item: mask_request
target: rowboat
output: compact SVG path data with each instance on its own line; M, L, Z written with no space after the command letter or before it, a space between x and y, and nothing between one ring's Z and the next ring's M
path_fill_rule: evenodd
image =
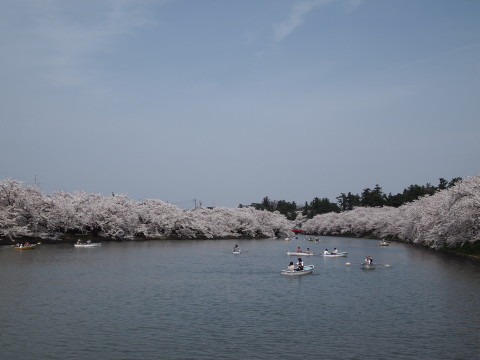
M328 257L345 257L347 256L347 252L337 252L339 253L331 254L333 253L327 254L321 254L321 256Z
M370 270L375 269L376 265L375 267L375 264L372 264L362 263L361 266L362 269L366 270Z
M385 241L383 241L379 243L378 246L389 246L389 243Z
M281 273L283 275L292 276L296 276L308 274L312 273L313 269L314 269L314 265L307 265L305 266L304 266L303 270L282 270Z
M35 249L37 244L30 244L32 245L20 246L15 246L15 250L30 250Z
M241 253L241 249L233 249L232 253L235 254L240 254Z
M79 248L86 248L99 247L103 244L99 243L82 243L78 244L74 244L74 247Z
M292 256L309 256L314 255L314 253L310 251L311 252L295 252L287 251L287 255Z

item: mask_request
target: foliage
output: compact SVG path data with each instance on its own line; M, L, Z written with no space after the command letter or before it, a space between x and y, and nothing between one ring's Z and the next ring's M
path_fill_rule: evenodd
M317 196L309 204L305 204L302 212L307 218L311 218L319 214L323 214L331 212L339 212L340 208L335 204L330 202L330 200L326 198L319 199Z
M161 238L227 238L284 236L290 234L290 229L300 227L310 234L348 235L364 236L371 235L381 238L394 238L404 241L429 246L437 249L467 247L480 241L480 175L462 180L456 178L449 182L441 179L439 186L411 186L398 196L415 200L397 206L377 205L383 201L391 201L392 197L383 193L379 185L363 191L361 196L349 193L340 195L339 206L325 199L316 198L299 210L296 204L283 201L272 201L266 196L260 204L235 208L200 208L185 210L163 201L152 199L133 201L125 195L106 196L79 191L71 192L56 192L51 195L44 195L37 187L27 186L19 181L11 179L0 181L0 237L12 239L26 237L57 239L66 234L91 234L110 239Z
M440 177L438 186L433 186L428 183L425 185L411 185L403 190L403 192L395 195L384 193L381 186L377 183L373 189L365 188L360 195L348 192L348 194L342 193L336 198L337 204L331 203L328 198L321 198L315 197L310 203L306 202L304 206L297 206L295 202L288 202L284 200L271 200L265 196L261 203L252 203L251 206L259 210L278 211L290 220L296 220L296 216L301 213L308 218L312 218L317 215L332 212L350 211L357 207L373 207L384 206L399 207L407 203L428 195L432 195L441 190L447 189L453 187L463 179L456 177L449 182ZM238 206L243 208L243 205Z
M355 207L360 206L361 202L360 201L360 196L358 195L353 195L350 191L346 196L345 193L341 193L341 195L336 198L339 205L340 210L342 211L351 210Z
M311 218L316 215L334 211L337 212L341 209L335 204L330 202L330 200L326 198L320 199L317 197L312 200L309 205L307 202L303 207L298 207L295 202L288 202L283 200L275 201L270 200L268 197L264 197L261 203L252 203L250 206L258 210L277 211L282 214L289 220L295 220L300 212L305 216ZM240 207L244 207L241 204Z
M182 238L223 238L287 236L294 224L278 212L261 211L251 207L237 208L198 208L191 210L183 210L173 205L159 200L149 199L139 202L128 199L126 195L103 196L82 191L69 192L56 192L51 195L45 195L37 187L25 186L22 182L11 179L0 181L0 237L12 239L26 237L57 239L66 234L90 234L110 239L133 239L139 237L150 239L171 237Z
M329 234L333 235L350 234L358 236L365 236L371 234L381 238L397 238L403 241L429 246L436 249L456 247L474 243L480 241L480 176L475 176L462 181L458 180L443 189L429 196L427 195L398 207L357 207L349 211L319 215L304 222L302 228L312 234Z
M261 203L252 203L250 206L258 210L264 210L274 212L272 211L277 211L285 216L289 220L295 220L297 213L297 206L295 202L288 202L283 200L277 201L271 201L268 197L264 197ZM241 204L240 207L244 207Z

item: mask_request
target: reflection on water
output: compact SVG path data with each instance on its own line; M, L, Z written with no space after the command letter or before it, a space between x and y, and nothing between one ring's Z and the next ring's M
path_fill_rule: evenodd
M380 248L374 240L322 237L320 242L265 240L154 241L146 242L104 243L101 248L76 249L71 245L44 245L33 251L18 252L4 246L0 251L0 290L2 359L232 359L275 359L297 357L336 359L477 359L480 352L480 265L396 243ZM297 277L281 276L280 272L293 258L285 254L299 246L318 252L335 247L349 253L347 258L305 257L304 262L315 265L314 274ZM361 262L366 255L372 256L376 262L392 266L378 266L374 271L361 271L358 265L344 262ZM235 242L246 251L240 255L230 253Z

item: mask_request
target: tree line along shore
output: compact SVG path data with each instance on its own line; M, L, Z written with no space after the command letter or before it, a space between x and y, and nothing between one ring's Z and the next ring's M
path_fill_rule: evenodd
M480 224L480 175L464 179L456 178L449 182L441 179L438 186L410 186L402 194L406 200L415 192L421 195L412 200L391 206L384 203L397 196L383 194L378 184L373 190L367 189L360 195L349 197L357 200L344 203L349 196L342 193L334 211L322 212L314 206L319 203L315 198L308 206L296 209L294 219L277 208L281 201L272 202L266 197L262 203L234 208L219 207L211 208L200 207L187 210L157 199L131 200L125 195L107 196L80 191L45 194L37 187L26 185L21 181L10 179L0 180L0 244L12 244L22 239L34 239L45 242L70 242L82 235L105 240L192 239L257 238L290 237L292 228L300 228L310 235L328 235L370 237L394 240L423 246L438 250L451 251L479 256ZM371 199L384 202L379 205Z
M439 178L439 183L435 186L429 183L422 185L413 184L405 188L402 192L395 194L385 194L381 186L377 184L372 188L364 188L361 194L343 193L336 197L337 203L332 202L327 198L323 198L315 197L312 201L299 205L295 201L291 202L284 200L270 200L267 195L260 203L253 203L249 205L259 210L278 211L283 214L290 220L295 220L298 216L299 212L307 218L311 218L319 214L323 214L333 212L337 213L353 209L357 207L399 207L405 204L416 200L422 197L433 195L439 191L454 187L458 182L462 181L462 177L456 177L448 181L443 178ZM238 207L244 207L241 203Z

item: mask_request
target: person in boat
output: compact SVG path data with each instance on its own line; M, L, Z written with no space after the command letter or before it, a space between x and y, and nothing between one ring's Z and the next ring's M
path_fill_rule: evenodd
M365 259L365 264L369 265L373 264L373 258L371 256L367 256Z
M332 254L337 254L338 252L337 248L334 248L332 252Z
M327 250L329 249L325 249L324 254L325 255L330 255L329 251Z
M233 247L233 251L239 251L239 247L238 244L235 244L234 249Z
M298 246L296 252L300 253L301 252L303 251L301 249L300 246Z
M298 258L297 265L297 270L299 270L299 271L304 269L304 264L302 259L300 258Z
M294 271L295 269L294 263L292 262L291 261L287 268L288 271Z

